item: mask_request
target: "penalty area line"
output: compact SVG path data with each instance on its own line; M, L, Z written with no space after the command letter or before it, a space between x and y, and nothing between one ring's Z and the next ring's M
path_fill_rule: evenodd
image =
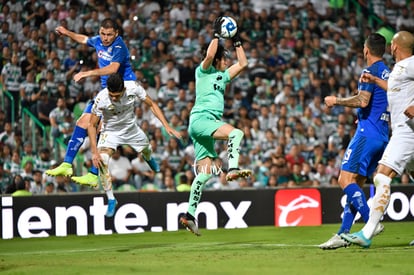
M318 247L318 245L311 244L307 245L303 244L290 244L272 243L247 243L243 244L238 244L241 246L258 246L275 247Z
M66 254L94 252L99 251L106 250L121 249L126 247L117 246L117 247L98 248L77 249L57 250L53 250L33 251L27 251L9 252L1 253L0 251L0 256L5 256L24 255L41 255L54 254L52 255L61 254Z

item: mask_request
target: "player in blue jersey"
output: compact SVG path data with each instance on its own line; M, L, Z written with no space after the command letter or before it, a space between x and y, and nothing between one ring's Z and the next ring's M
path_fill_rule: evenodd
M356 244L364 248L369 248L375 235L375 231L379 223L391 201L391 182L397 176L402 175L405 169L412 174L414 166L414 141L413 137L414 133L414 64L414 36L411 32L405 31L399 31L393 37L391 41L390 50L395 63L387 81L371 73L362 74L361 81L374 83L387 91L388 107L390 114L392 135L379 163L374 180L375 190L375 194L372 200L372 204L369 219L360 231L353 233L345 233L341 234L342 238L354 244Z
M98 68L86 71L80 71L73 77L76 82L84 78L92 76L100 76L102 89L106 87L106 81L109 75L116 73L120 74L123 78L125 82L125 87L132 87L137 85L136 81L136 77L130 63L130 55L127 47L123 40L118 34L118 28L115 22L111 19L104 19L101 23L98 35L91 37L73 32L61 26L57 27L56 32L60 35L64 35L81 44L86 44L90 47L95 48L98 58ZM87 105L82 115L78 120L71 138L69 141L64 160L58 167L46 171L46 174L53 176L61 175L64 176L72 176L73 172L72 163L87 134L87 129L91 115L92 100ZM72 180L80 184L92 186L97 186L98 182L98 170L94 165L87 175L79 177L72 177ZM154 171L159 172L159 167L153 158L146 160Z
M246 68L248 64L246 56L240 40L237 34L232 38L233 45L237 56L237 62L227 68L228 63L227 52L223 46L219 43L221 28L222 18L218 17L214 23L214 36L204 53L204 57L201 63L196 69L195 75L196 79L196 99L190 115L189 132L194 144L195 156L195 165L194 169L196 176L192 182L187 213L180 218L181 224L194 234L199 235L198 227L196 223L196 211L205 183L215 174L221 171L220 162L214 144L216 140L228 140L228 169L227 180L236 180L241 177L248 177L253 173L249 170L239 169L239 147L244 134L240 129L236 129L231 125L222 121L224 106L224 93L226 89L226 85L242 71Z
M372 175L375 170L389 139L389 114L387 110L388 105L386 91L379 86L374 84L359 81L358 86L358 94L347 98L339 98L335 96L329 96L325 97L325 104L329 107L336 105L358 108L357 115L358 122L356 132L349 145L343 157L341 171L339 177L339 184L344 191L347 197L342 220L342 224L338 232L333 237L323 244L318 246L323 249L334 249L349 246L350 243L341 238L340 234L349 232L357 213L359 212L364 222L368 221L370 211L362 188L368 177ZM387 80L390 72L389 68L383 62L382 57L385 52L386 45L386 41L384 37L378 33L374 33L369 35L365 42L363 52L365 60L368 66L362 73L368 72L382 79ZM376 229L376 234L380 233L384 228L380 223Z

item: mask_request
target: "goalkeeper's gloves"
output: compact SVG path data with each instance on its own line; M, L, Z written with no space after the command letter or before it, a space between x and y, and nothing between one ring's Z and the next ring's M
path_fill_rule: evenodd
M234 47L240 47L242 44L239 34L239 30L237 30L236 34L231 38Z
M220 16L216 18L213 24L214 32L214 38L219 38L221 37L220 33L221 35L221 27L224 20L221 16Z

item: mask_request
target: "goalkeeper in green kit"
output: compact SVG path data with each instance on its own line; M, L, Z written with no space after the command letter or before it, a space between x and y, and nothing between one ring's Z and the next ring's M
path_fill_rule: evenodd
M192 183L187 213L180 218L180 223L188 230L198 236L200 235L196 221L196 210L199 203L204 185L211 177L221 171L221 162L215 149L215 140L228 140L228 173L226 177L227 181L236 180L240 178L245 178L250 176L252 172L249 170L240 169L238 165L239 159L239 147L244 133L239 129L235 128L231 125L221 121L224 108L224 93L226 89L226 85L242 71L248 64L246 56L237 32L231 39L236 52L238 62L227 68L228 60L227 58L228 52L220 43L221 24L223 20L222 17L217 17L214 23L214 36L207 48L203 54L204 57L201 63L196 69L195 73L196 85L196 99L190 115L189 129L189 133L193 141L195 153L195 164L194 171L196 175Z

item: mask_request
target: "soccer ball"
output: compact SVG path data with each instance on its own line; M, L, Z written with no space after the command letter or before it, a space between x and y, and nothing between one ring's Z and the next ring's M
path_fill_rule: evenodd
M221 37L226 38L231 38L236 34L237 30L237 24L235 20L232 17L228 16L223 16L224 21L222 22L221 29Z

